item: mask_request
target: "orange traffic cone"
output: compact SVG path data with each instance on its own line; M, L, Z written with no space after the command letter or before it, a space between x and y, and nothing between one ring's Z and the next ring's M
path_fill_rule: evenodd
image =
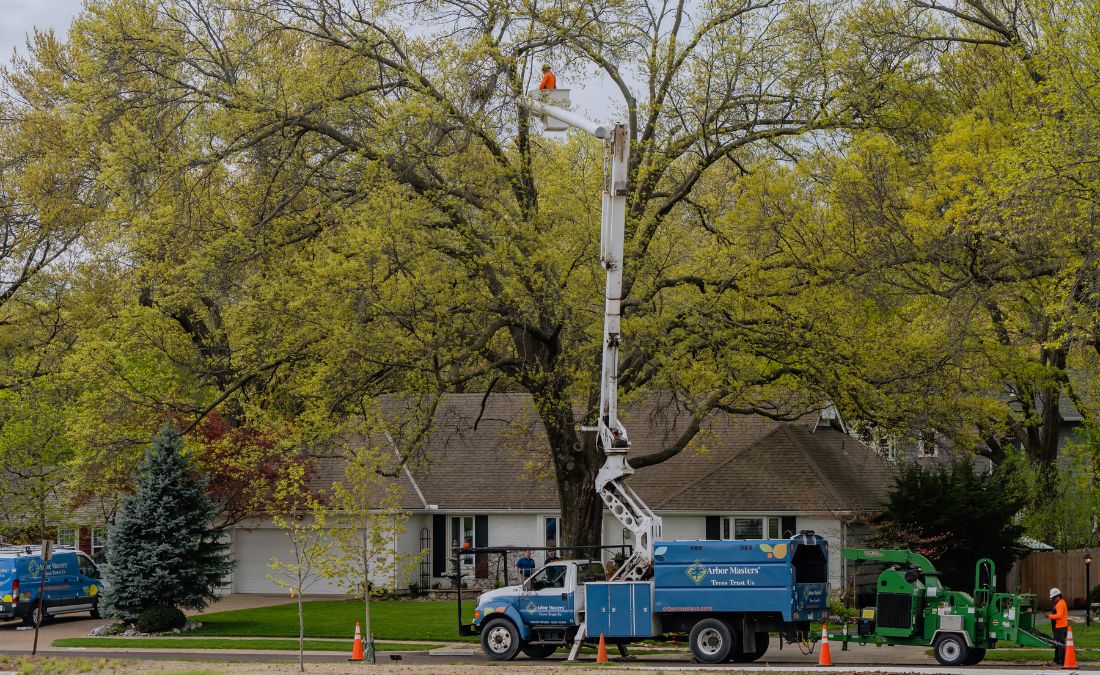
M604 634L600 633L596 662L599 663L608 663L608 658Z
M364 657L363 646L359 622L356 622L353 643L352 657L348 661L363 661Z
M821 648L818 666L833 666L827 632L826 623L822 622L822 627Z
M1067 635L1065 651L1063 665L1063 669L1077 669L1078 665L1074 645L1072 627L1068 625L1067 630Z

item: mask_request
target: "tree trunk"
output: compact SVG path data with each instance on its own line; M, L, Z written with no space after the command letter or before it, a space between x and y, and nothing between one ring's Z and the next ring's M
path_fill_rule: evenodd
M302 596L302 578L300 572L298 578L297 601L299 625L299 661L300 671L304 673L304 612Z
M535 401L544 425L552 454L562 518L561 544L564 549L571 551L571 557L601 558L598 551L570 547L602 546L602 528L603 504L595 488L596 476L604 460L604 454L597 448L595 433L580 431L567 397L556 394L544 399L535 394Z

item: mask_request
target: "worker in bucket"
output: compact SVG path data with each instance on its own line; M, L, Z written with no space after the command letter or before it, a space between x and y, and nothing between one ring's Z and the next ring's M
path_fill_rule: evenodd
M544 64L542 67L542 71L543 75L538 88L540 90L552 90L556 89L556 77L549 64Z
M1057 644L1054 651L1054 658L1052 665L1063 667L1065 652L1065 643L1067 638L1068 620L1068 606L1059 588L1051 588L1049 592L1053 607L1053 612L1047 615L1051 621L1053 637Z

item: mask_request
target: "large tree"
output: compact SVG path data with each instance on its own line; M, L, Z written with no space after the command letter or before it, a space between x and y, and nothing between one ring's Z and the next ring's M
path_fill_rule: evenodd
M562 503L564 539L575 544L598 543L601 505L592 485L603 454L578 426L594 409L602 283L596 259L602 147L579 137L561 143L536 136L520 102L535 64L552 58L563 81L597 72L612 83L633 142L628 225L625 346L621 384L628 395L669 388L691 421L685 432L655 454L634 459L635 467L657 463L687 448L706 417L717 410L791 417L824 400L836 385L831 364L853 358L849 345L864 317L838 311L836 280L801 278L796 262L815 245L756 232L730 210L756 204L759 217L778 219L763 180L743 189L743 178L775 162L795 162L832 130L856 123L884 104L868 81L892 69L888 60L844 57L844 8L826 3L765 2L560 4L453 2L394 5L330 1L259 0L232 4L120 0L98 4L74 24L66 67L72 111L79 111L105 180L117 196L107 211L133 266L133 294L141 303L171 318L194 347L191 370L218 392L201 402L179 402L183 411L200 415L217 406L234 424L286 423L333 435L347 428L325 420L372 417L367 409L383 391L426 397L423 414L407 424L405 450L412 448L431 417L433 398L449 390L527 390L544 427Z

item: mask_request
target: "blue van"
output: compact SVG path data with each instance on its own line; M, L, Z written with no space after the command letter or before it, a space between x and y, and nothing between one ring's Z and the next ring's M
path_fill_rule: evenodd
M45 595L43 605L45 617L39 616L39 594L41 587L43 562L37 546L36 547L0 548L0 620L22 619L27 625L34 625L59 614L88 611L93 618L99 618L99 595L105 586L98 568L87 554L70 549L54 549L52 557L46 564Z

